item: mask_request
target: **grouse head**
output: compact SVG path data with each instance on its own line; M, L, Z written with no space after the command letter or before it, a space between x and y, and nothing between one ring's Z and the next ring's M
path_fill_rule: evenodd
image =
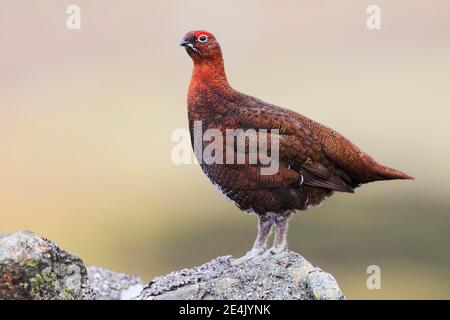
M219 44L215 38L210 32L203 30L196 30L188 32L181 40L180 46L184 46L189 56L193 59L194 63L200 63L218 59L221 60L222 58L222 54L221 49Z

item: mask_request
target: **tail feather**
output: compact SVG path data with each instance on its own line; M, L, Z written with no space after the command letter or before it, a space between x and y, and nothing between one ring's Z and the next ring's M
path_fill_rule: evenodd
M367 171L366 179L362 178L360 183L365 183L373 181L402 179L403 180L414 180L416 179L412 176L400 171L383 165L376 161L371 157L366 154L362 157Z
M415 180L415 178L414 177L395 169L387 167L380 165L379 166L375 167L376 175L377 180L391 180L400 179L411 180Z

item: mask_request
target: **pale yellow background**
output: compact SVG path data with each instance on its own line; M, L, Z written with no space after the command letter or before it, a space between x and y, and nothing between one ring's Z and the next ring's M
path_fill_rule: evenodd
M187 127L186 94L192 62L178 45L179 39L190 29L204 28L214 33L222 45L230 82L235 88L273 103L291 108L340 131L380 161L415 176L417 181L382 182L365 186L352 195L339 194L306 214L296 216L290 230L290 247L335 276L349 298L449 298L450 240L450 127L450 1L375 1L353 0L331 1L121 1L1 0L0 10L0 230L6 234L20 229L32 230L81 255L88 264L141 275L147 279L184 267L198 265L218 255L242 255L250 248L256 232L255 217L243 214L220 195L196 165L175 166L170 159L171 131ZM79 4L82 11L82 30L67 31L65 10L68 4ZM366 7L374 2L382 9L382 30L370 32L366 27ZM374 263L382 269L382 290L366 289L366 268Z

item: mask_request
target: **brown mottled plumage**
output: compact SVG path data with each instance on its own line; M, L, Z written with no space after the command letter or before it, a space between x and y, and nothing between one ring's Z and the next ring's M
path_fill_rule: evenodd
M279 251L286 249L287 222L293 212L306 209L310 206L318 205L335 191L352 193L359 185L373 181L397 179L414 179L408 175L380 164L339 133L300 114L265 102L234 90L229 84L226 78L221 50L219 44L211 33L199 30L187 33L180 43L195 63L188 94L188 112L190 132L192 138L194 121L202 121L203 130L214 128L224 133L226 129L278 129L280 166L278 172L273 175L261 175L259 169L260 164L201 164L203 170L213 183L242 210L257 213L259 220L259 232L253 248L249 253L249 257L262 253L273 225L277 228L272 250Z

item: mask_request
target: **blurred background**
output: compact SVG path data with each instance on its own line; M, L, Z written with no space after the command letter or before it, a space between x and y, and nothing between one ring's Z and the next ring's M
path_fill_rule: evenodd
M193 63L177 43L188 30L203 28L213 32L222 45L229 81L238 90L302 113L341 132L379 161L415 176L417 181L382 182L366 185L354 194L338 194L320 206L293 218L289 236L290 248L301 253L312 263L333 274L348 297L354 299L450 298L450 149L449 143L450 131L450 2L443 0L419 1L358 0L336 1L174 1L2 0L0 7L0 231L8 233L23 229L31 230L82 256L87 264L140 275L146 280L181 268L195 266L221 255L242 256L251 246L256 234L256 218L242 214L213 187L197 165L173 165L170 156L174 143L170 138L173 130L187 127L186 94ZM367 8L371 3L381 7L381 30L371 31L366 28ZM72 3L81 7L81 30L68 30L66 9ZM366 288L368 265L380 265L382 276L380 291Z

